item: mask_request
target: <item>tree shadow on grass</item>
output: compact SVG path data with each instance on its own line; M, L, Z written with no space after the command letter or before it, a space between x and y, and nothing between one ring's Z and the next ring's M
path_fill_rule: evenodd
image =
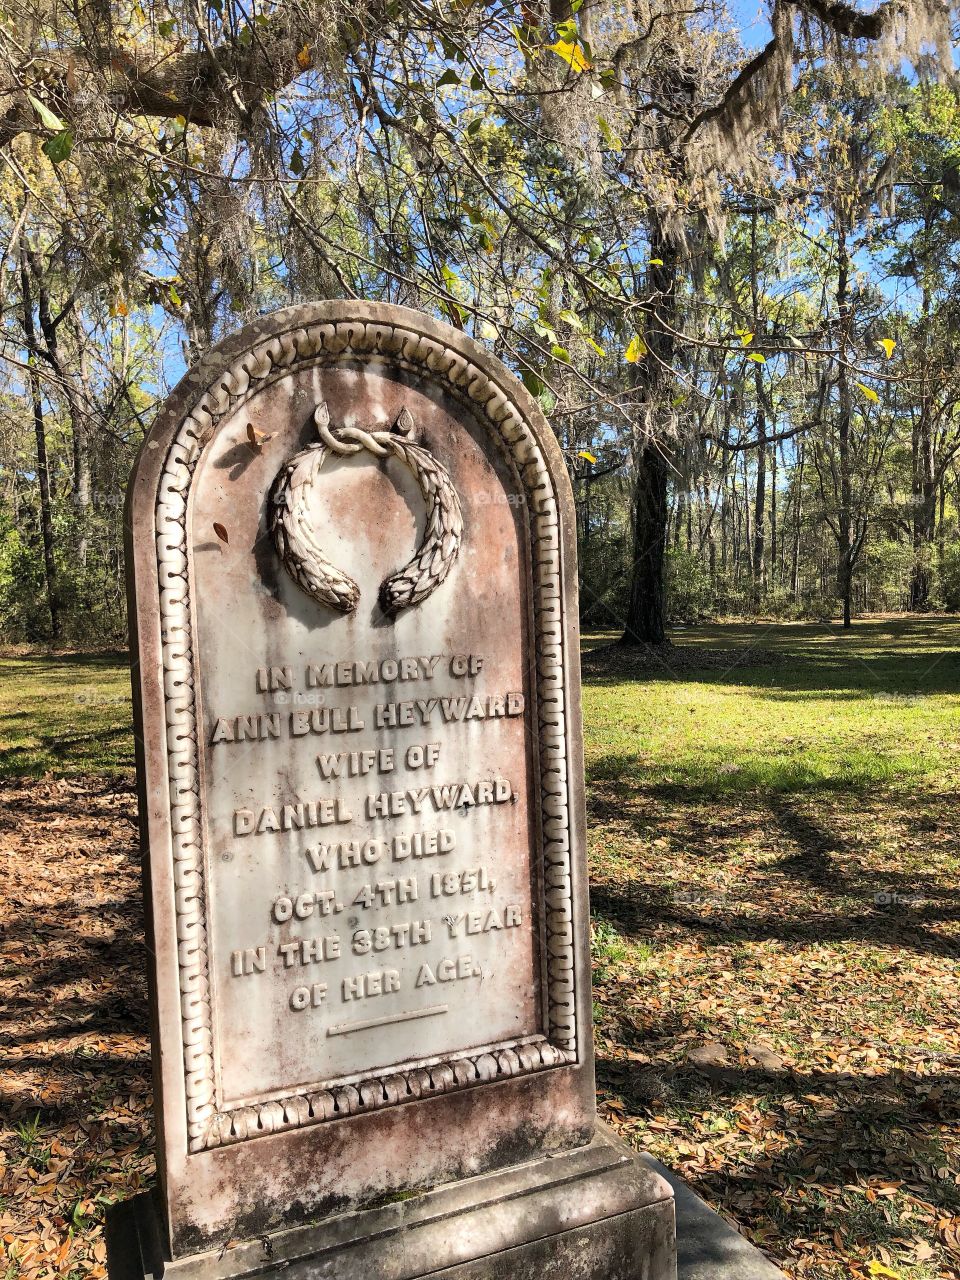
M0 655L0 662L4 661L18 664L28 668L44 669L51 668L74 668L95 670L114 669L119 665L126 666L130 661L129 651L125 649L106 649L93 652L70 652L60 653Z
M633 939L647 937L658 927L671 925L697 935L707 944L728 945L733 942L773 941L792 946L853 942L910 950L919 953L954 958L960 956L960 942L937 932L936 926L960 921L960 903L909 908L909 914L894 914L881 905L869 907L859 914L811 910L809 914L787 917L777 909L749 914L732 908L715 910L710 894L704 894L710 908L709 916L694 906L678 905L662 892L651 892L649 898L642 898L642 886L601 884L590 887L591 910L614 920L620 932ZM697 886L692 887L691 896L696 899Z
M848 753L839 764L826 766L801 758L726 753L723 761L705 757L695 763L644 760L627 753L608 753L589 762L587 773L591 805L613 796L617 804L642 799L670 807L728 797L756 797L758 801L771 794L864 793L878 786L893 785L922 777L921 766L911 757L896 757L872 751Z
M855 700L886 695L960 694L960 647L955 641L958 619L951 619L938 626L939 619L899 630L863 622L850 635L826 627L798 630L757 625L756 630L724 628L705 636L705 643L687 640L669 649L631 652L616 644L596 645L583 655L583 684L596 687L674 680L752 688L761 698ZM708 647L718 638L725 648Z
M808 1188L811 1181L838 1193L874 1180L907 1184L947 1215L960 1213L960 1190L951 1173L942 1140L960 1124L960 1071L944 1071L933 1078L906 1071L891 1071L879 1076L827 1071L762 1070L741 1066L697 1068L666 1062L643 1066L602 1054L597 1059L598 1080L607 1091L620 1097L633 1114L668 1113L676 1106L675 1128L686 1113L693 1117L685 1140L711 1142L711 1135L694 1132L698 1116L720 1114L746 1101L756 1122L758 1156L752 1160L733 1153L720 1170L699 1166L692 1181L707 1198L724 1205L746 1187L762 1201L765 1189L777 1195L787 1189ZM801 1235L834 1230L838 1216L850 1219L850 1208L805 1194L792 1200L791 1214ZM651 1071L657 1075L661 1089L651 1109L649 1096ZM878 1219L873 1243L884 1237L883 1219ZM779 1135L769 1150L765 1139L772 1133Z
M83 734L64 735L54 734L37 736L31 743L0 749L0 777L11 777L22 776L21 772L29 774L34 771L29 765L35 757L48 755L61 762L70 757L76 747L108 742L132 734L131 725L127 723Z

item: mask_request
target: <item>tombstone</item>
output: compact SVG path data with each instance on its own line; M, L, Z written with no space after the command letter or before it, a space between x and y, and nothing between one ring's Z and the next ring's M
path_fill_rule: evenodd
M133 471L128 502L131 626L152 1008L159 1189L111 1221L111 1274L181 1278L282 1274L295 1278L665 1280L675 1276L674 1204L668 1183L596 1122L580 713L574 507L561 451L536 405L513 376L461 332L405 308L332 301L283 309L212 349L175 389L148 435Z

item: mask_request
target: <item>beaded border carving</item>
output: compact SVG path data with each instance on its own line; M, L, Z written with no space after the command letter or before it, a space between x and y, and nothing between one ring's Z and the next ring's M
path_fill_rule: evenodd
M405 324L361 320L310 321L308 308L303 308L304 324L277 335L267 333L214 379L185 416L165 459L155 508L176 920L189 1151L196 1152L266 1133L337 1118L483 1082L575 1062L577 1056L561 571L561 544L556 494L537 440L508 391L493 375L438 339ZM298 364L382 359L430 378L463 402L498 435L514 463L526 493L530 518L543 861L547 1034L401 1071L395 1069L356 1082L229 1110L217 1107L206 939L201 809L188 552L188 500L194 469L219 420L269 376L294 369ZM193 375L202 383L203 365Z

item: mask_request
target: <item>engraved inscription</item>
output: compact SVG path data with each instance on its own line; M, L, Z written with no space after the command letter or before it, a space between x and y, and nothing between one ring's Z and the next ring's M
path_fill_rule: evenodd
M410 384L403 389L419 421L433 422L458 493L471 497L456 569L386 627L372 600L409 552L397 553L404 520L412 521L409 545L424 548L422 493L384 462L331 459L338 502L309 512L362 589L349 618L319 619L317 601L270 567L261 526L271 473L302 444L298 404L316 398L318 380L339 421L388 425L374 387L408 338L385 326L376 337L340 324L294 331L244 356L188 414L166 463L157 510L159 567L164 583L189 568L189 590L166 590L162 602L177 903L189 1142L192 1150L327 1117L327 1103L310 1101L346 1078L380 1080L428 1061L450 1064L431 1088L460 1087L493 1074L559 1065L575 1053L558 538L550 476L522 417L493 378L417 337L403 359L452 397L468 395L502 458L459 428L446 436L438 403ZM225 482L248 417L274 403L275 446L254 457L239 486ZM229 556L208 539L213 520L230 528ZM376 1087L362 1105L392 1105L398 1090ZM490 500L504 485L517 487L525 506ZM249 1052L224 1052L241 1032ZM372 361L361 378L347 362Z
M290 713L289 721L273 711L238 717L210 716L216 727L209 744L247 743L248 761L264 757L280 742L295 740L296 776L316 789L328 783L331 794L233 809L231 827L239 849L250 849L260 883L271 886L271 868L283 871L283 891L271 893L261 914L248 911L242 919L251 936L231 949L224 995L262 990L280 1035L283 1009L325 1040L353 1037L325 1051L331 1077L390 1039L394 1061L414 1060L421 1037L434 1035L437 1046L468 1047L492 1039L463 1017L468 990L477 995L508 978L500 996L513 994L516 967L527 965L528 1029L536 1031L529 867L498 868L497 841L509 841L514 814L498 820L496 808L517 806L521 797L512 780L494 771L488 777L424 782L388 790L368 790L371 782L387 774L397 784L443 770L446 760L468 758L446 726L481 725L482 757L508 759L496 737L525 710L522 692L486 693L479 683L493 674L480 653L307 664L300 674L292 664L257 666L252 683L262 694L295 694L301 679L306 689L356 690L397 681L439 681L437 696L387 703L336 705ZM347 725L382 737L313 755L299 730L305 719L324 715L328 726ZM408 725L434 720L439 739L405 744L381 740ZM391 1006L383 1016L343 1022L343 1009L363 1001ZM424 992L440 984L456 991L448 1003L424 1005ZM310 840L310 831L326 827L350 827L332 839ZM426 825L429 814L454 816L458 827ZM416 1029L417 1041L405 1039L404 1027L430 1018L431 1026ZM441 685L467 682L467 691L449 697ZM482 825L470 816L494 810ZM389 965L371 969L368 962L382 957ZM306 969L323 974L307 981ZM361 1032L382 1032L364 1041Z

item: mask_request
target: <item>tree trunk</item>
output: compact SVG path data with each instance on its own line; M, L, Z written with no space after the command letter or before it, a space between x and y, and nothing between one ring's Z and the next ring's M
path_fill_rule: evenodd
M77 546L78 561L85 564L87 555L89 515L91 502L91 484L88 441L87 374L85 350L81 328L72 306L56 320L52 317L49 290L40 253L28 249L27 257L36 293L38 318L45 348L41 353L54 372L65 400L70 420L73 458L73 497L80 531ZM79 377L69 368L59 341L58 326L71 312L77 341Z
M782 565L778 569L777 490L777 446L776 442L772 445L771 456L770 516L770 565L774 591L782 582Z
M912 434L912 494L913 510L912 529L913 563L911 569L909 606L911 611L926 611L930 605L931 554L935 536L937 489L936 482L931 400L927 361L930 302L929 290L924 288L922 299L920 329L921 362L919 415Z
M753 584L753 562L752 555L753 537L751 519L751 500L749 478L749 470L747 454L744 452L742 456L743 464L743 559L747 566L751 584L751 594L755 596L755 588Z
M79 535L77 543L77 555L81 564L86 565L87 560L92 499L92 480L91 471L88 414L76 403L71 403L70 407L73 456L73 497L79 521ZM73 318L73 330L76 347L78 378L83 400L87 406L90 402L90 385L87 348L80 319L74 311Z
M643 338L649 353L634 366L636 385L641 391L645 418L635 429L633 515L633 555L627 616L621 642L629 646L645 644L661 645L666 641L664 574L667 533L667 459L657 440L660 408L666 397L666 383L673 364L678 260L677 249L669 242L662 225L655 217L651 228L650 247L652 260L647 270L649 290L652 300L645 312L647 327Z
M756 418L756 427L760 445L757 451L757 470L755 492L752 562L754 605L759 606L765 591L766 579L765 544L766 471L767 453L765 414L759 409Z
M727 601L729 565L728 561L729 527L729 507L728 484L729 455L726 446L721 446L721 474L720 478L721 494L721 513L720 528L721 532L720 561L721 583L718 603L721 607L721 611L725 614Z
M751 572L753 579L753 604L758 608L766 588L765 539L766 471L767 425L765 408L762 365L753 363L756 403L755 428L758 441ZM751 286L754 333L759 332L760 325L757 268L757 211L755 206L751 214Z
M37 365L39 358L34 320L30 276L26 250L21 248L20 269L22 296L22 316L29 369L28 379L30 384L36 445L38 482L40 498L40 520L47 603L51 625L51 638L56 643L61 637L61 623L54 541L49 463L47 451L41 382Z
M838 394L839 398L838 451L840 498L837 520L838 546L837 585L843 608L843 628L851 628L853 571L854 565L854 525L853 514L851 437L852 419L852 403L846 356L848 350L851 321L851 307L849 289L849 252L847 247L845 231L842 227L838 235L838 270L837 291L839 326Z
M802 438L798 445L798 461L793 483L794 497L794 522L791 573L791 591L794 602L798 604L800 597L800 560L801 540L804 458L804 443Z
M654 442L649 442L640 452L635 464L633 517L634 523L634 558L627 620L621 643L628 645L659 645L665 642L665 614L664 565L667 523L667 484L668 470L666 460Z

